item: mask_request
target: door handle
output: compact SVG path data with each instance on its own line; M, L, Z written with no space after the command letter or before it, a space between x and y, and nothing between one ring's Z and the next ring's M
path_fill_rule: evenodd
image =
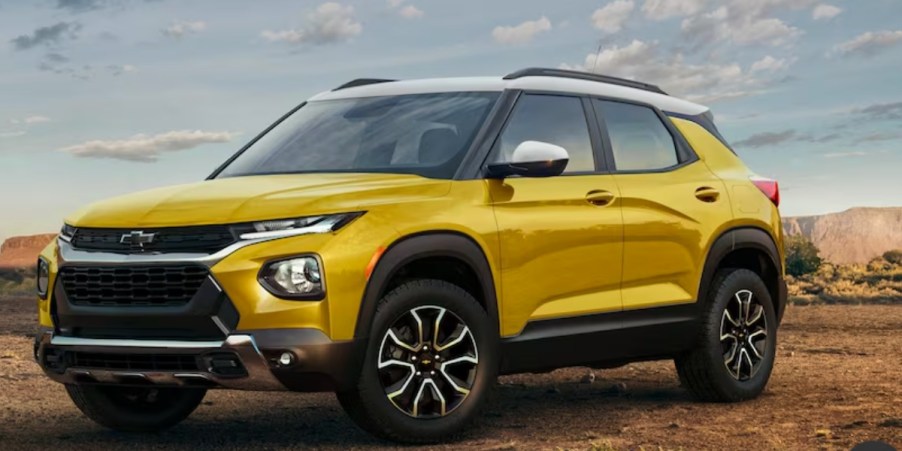
M594 205L599 206L605 206L611 204L615 197L614 194L608 191L602 190L591 190L586 195L586 201Z
M717 189L710 187L705 186L698 188L695 192L695 197L704 202L712 203L718 200L720 193Z

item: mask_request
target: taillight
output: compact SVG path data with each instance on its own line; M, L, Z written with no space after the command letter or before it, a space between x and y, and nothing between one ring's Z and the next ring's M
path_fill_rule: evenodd
M753 177L751 181L766 197L772 201L775 206L779 206L780 198L778 182L775 180Z

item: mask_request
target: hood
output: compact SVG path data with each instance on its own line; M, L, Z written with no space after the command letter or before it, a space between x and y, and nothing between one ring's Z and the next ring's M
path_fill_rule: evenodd
M450 181L424 178L416 175L341 173L250 176L218 179L145 191L118 197L92 204L67 218L65 223L78 227L123 228L223 224L365 210L371 205L412 201L442 196L450 190Z

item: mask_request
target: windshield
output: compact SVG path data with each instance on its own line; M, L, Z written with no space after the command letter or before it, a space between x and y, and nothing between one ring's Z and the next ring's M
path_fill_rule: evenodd
M500 92L455 92L313 101L303 106L255 142L219 173L217 177L286 173L332 172L380 172L413 174L434 178L451 179Z

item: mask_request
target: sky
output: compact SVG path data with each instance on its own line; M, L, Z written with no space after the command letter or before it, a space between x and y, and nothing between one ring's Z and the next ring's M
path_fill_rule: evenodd
M215 0L0 0L0 237L57 231L66 215L87 203L131 191L201 180L263 128L308 97L358 77L407 78L496 75L536 66L586 70L659 84L666 92L710 106L723 134L754 172L780 181L784 216L838 212L854 206L902 206L902 0L616 0L612 1L454 0L283 1Z

